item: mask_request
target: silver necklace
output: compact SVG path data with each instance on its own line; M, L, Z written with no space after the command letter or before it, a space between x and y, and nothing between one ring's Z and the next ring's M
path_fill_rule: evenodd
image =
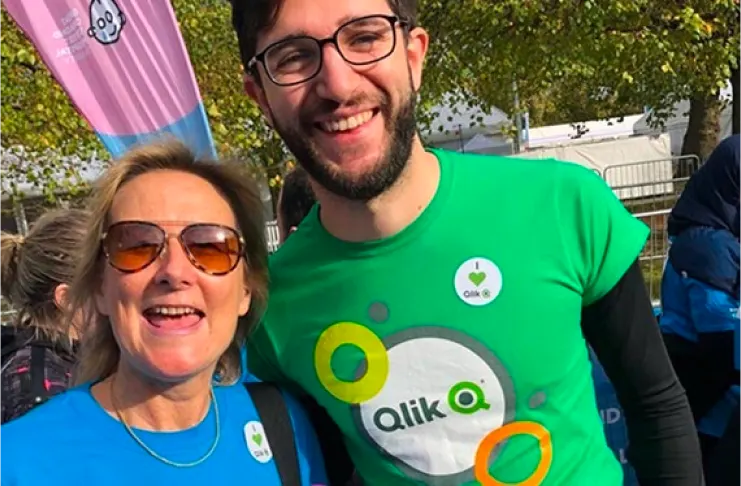
M206 461L214 452L220 440L220 421L218 405L212 386L210 390L210 398L214 406L215 420L215 438L211 446L204 456L192 462L184 463L175 462L164 457L145 444L136 434L126 421L116 402L114 388L113 389L114 378L111 381L111 399L114 410L119 420L123 425L128 433L134 440L140 446L153 457L158 460L173 467L182 468L194 467Z

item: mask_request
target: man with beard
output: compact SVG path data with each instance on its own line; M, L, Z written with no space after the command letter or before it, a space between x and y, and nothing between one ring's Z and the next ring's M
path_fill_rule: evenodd
M309 175L318 201L300 228L271 259L271 301L263 324L249 342L249 366L260 378L281 382L305 398L311 397L335 424L317 427L328 448L344 443L362 481L370 486L499 484L621 486L622 468L607 446L595 399L586 341L593 347L617 390L628 419L632 461L642 485L700 485L702 480L699 450L686 398L668 361L637 262L649 230L627 212L603 181L589 170L564 162L473 156L425 149L416 133L415 104L429 38L416 23L416 0L232 0L233 20L246 73L245 87ZM344 482L349 471L336 447L325 454L336 485Z

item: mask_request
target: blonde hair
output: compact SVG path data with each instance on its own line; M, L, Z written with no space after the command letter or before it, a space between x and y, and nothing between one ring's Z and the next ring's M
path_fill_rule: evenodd
M81 244L84 239L89 216L86 211L75 209L60 209L46 212L32 226L27 236L5 233L0 235L0 258L2 295L16 312L13 318L13 325L33 330L36 338L44 339L56 345L71 345L66 325L65 312L58 307L55 298L55 291L60 284L68 284L72 282Z
M245 317L240 319L233 340L218 361L216 371L222 384L234 383L241 375L241 348L249 333L258 322L267 300L267 248L265 239L263 206L257 187L244 170L245 165L234 161L221 162L197 159L189 149L177 141L165 141L135 148L116 161L96 183L89 202L91 217L87 235L83 243L81 262L69 292L71 311L82 315L84 333L80 344L79 361L75 376L76 384L105 379L116 370L120 357L120 349L114 336L109 319L95 310L94 295L99 291L106 262L101 247L101 239L109 223L109 213L116 195L123 185L141 175L155 171L170 170L192 174L210 183L226 200L234 213L238 229L241 233L245 242L243 258L246 282L251 294L251 306Z

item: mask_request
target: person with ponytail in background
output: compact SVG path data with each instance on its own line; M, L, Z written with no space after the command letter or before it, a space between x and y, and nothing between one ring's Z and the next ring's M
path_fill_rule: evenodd
M70 332L64 310L66 305L66 291L72 280L79 250L85 235L88 212L76 209L50 211L36 221L27 236L2 233L0 246L2 295L15 311L11 324L2 328L2 391L1 422L5 423L22 415L51 397L66 390L71 381L70 376L74 363L73 352L75 334Z

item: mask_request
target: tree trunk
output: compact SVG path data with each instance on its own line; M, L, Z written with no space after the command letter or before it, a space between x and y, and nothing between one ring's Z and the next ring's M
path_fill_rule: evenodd
M732 100L732 133L737 134L741 133L741 82L740 77L739 66L731 70Z
M701 161L705 161L719 142L720 126L720 117L722 105L717 95L711 96L699 96L691 98L688 124L682 147L682 155L696 155ZM682 161L675 170L675 178L690 176L697 169L695 161Z

